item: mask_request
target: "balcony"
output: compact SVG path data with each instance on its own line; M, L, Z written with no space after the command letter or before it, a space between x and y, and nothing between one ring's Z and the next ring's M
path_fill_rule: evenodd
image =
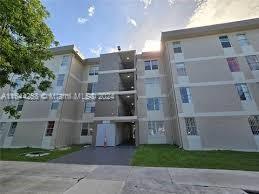
M133 94L129 95L120 95L118 96L119 100L118 112L118 116L135 116L135 95Z
M134 50L132 51L126 51L120 52L118 53L120 57L121 61L120 66L120 70L129 69L134 69L135 67L135 52Z
M135 90L134 81L134 73L120 73L120 78L119 91L130 91Z

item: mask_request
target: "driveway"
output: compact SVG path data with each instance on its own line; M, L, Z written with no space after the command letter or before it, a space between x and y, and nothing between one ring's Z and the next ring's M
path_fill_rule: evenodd
M49 163L22 162L0 161L0 193L20 194L49 193L80 194L170 194L248 194L243 190L259 191L259 172L220 170L194 169L168 168L136 167L131 166L89 165L61 164Z
M126 146L106 147L107 148L101 147L92 147L92 146L83 149L77 152L72 153L64 156L60 158L49 161L52 163L56 163L75 164L79 164L98 165L130 165L131 157L132 159L135 150L135 146Z

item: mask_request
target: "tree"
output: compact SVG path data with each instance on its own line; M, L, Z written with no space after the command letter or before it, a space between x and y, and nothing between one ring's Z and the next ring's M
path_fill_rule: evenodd
M13 79L13 75L19 76L24 84L17 92L20 94L26 94L33 93L37 88L41 91L46 91L51 86L51 82L55 77L51 70L44 66L44 61L50 59L52 55L49 49L52 46L56 46L59 44L54 40L54 36L52 32L45 22L49 15L45 7L42 5L40 0L0 0L0 88L5 87L7 84L14 88L17 84ZM4 108L5 112L14 117L19 117L14 106L9 105Z

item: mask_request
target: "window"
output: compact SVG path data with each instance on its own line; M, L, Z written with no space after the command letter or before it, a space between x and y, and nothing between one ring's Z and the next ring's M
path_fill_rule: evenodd
M150 111L156 110L160 110L160 99L158 98L148 98L147 101L147 109Z
M230 70L232 72L239 72L240 70L240 68L237 58L227 58L227 62Z
M238 83L240 84L235 84L238 91L239 97L240 95L240 100L242 101L246 101L251 100L251 98L248 87L247 88L247 84L243 83Z
M223 48L226 48L231 47L231 46L228 36L220 36L219 39Z
M94 113L95 111L95 105L94 104L89 102L85 102L84 112L87 113Z
M88 93L95 93L96 91L96 83L88 83L87 92Z
M55 121L49 121L47 127L46 131L45 136L52 136L53 130L55 123Z
M173 42L173 47L174 53L182 53L181 44L181 42L179 41L177 42Z
M89 73L90 76L98 75L99 67L98 66L94 66L90 68Z
M17 111L19 112L22 111L23 105L24 105L24 101L22 100L21 99L18 103L16 110Z
M148 127L149 135L154 136L165 136L165 132L164 123L163 121L148 121Z
M158 60L151 60L151 64L152 70L158 69L158 63L159 65Z
M62 61L61 66L67 66L69 63L69 56L67 55L68 56L63 56L63 57Z
M51 106L51 110L57 110L59 105L59 102L57 101L53 101L55 102L52 102Z
M176 63L176 67L178 76L187 76L185 65L184 63Z
M82 136L90 136L88 135L92 136L94 131L93 126L93 124L91 123L82 123L81 137Z
M81 137L82 136L88 136L88 123L82 123Z
M181 100L182 98L182 103L190 103L191 101L191 93L190 88L186 87L182 87L180 88Z
M15 131L17 126L17 122L12 122L10 128L10 129L8 133L9 138L10 137L14 136Z
M257 116L249 116L248 121L253 134L254 135L259 135L259 115L255 115Z
M249 55L251 56L247 56L245 57L248 64L251 70L252 71L259 70L259 61L258 56L254 55Z
M12 86L14 89L18 89L21 88L22 84L22 79L20 78L16 78L14 82L14 85Z
M187 135L194 136L200 135L198 133L198 132L195 120L195 118L191 117L189 118L185 118L186 129Z
M158 60L147 60L149 61L144 61L145 65L145 70L157 70L158 68L159 63Z
M239 43L242 48L242 46L246 46L250 45L250 44L246 36L246 34L237 34L237 36Z
M59 74L57 80L57 86L62 86L64 81L65 74Z

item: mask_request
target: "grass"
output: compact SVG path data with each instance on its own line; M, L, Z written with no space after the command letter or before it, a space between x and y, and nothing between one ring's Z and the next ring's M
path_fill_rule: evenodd
M131 162L132 165L139 166L165 167L195 168L216 169L242 170L253 171L259 171L259 153L255 152L249 152L227 151L187 151L176 147L172 145L140 145L137 149L133 158Z
M41 162L46 162L50 160L58 158L62 156L73 152L78 151L82 148L82 145L72 145L70 149L66 150L55 149L53 150L52 151L38 148L4 148L0 149L0 160L18 161L22 161ZM36 151L45 151L49 153L49 155L38 157L26 157L24 153L34 152L38 152Z

